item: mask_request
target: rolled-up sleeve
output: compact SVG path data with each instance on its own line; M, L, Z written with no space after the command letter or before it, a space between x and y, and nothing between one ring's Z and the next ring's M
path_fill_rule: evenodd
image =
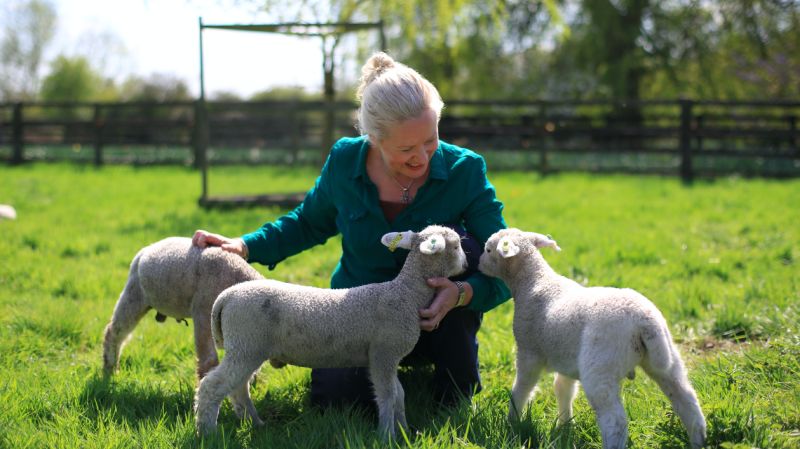
M477 187L477 194L472 197L463 214L465 229L483 245L493 233L507 227L502 215L503 205L496 197L496 190L487 178L485 161L479 157L469 168L474 172L469 175L471 179L482 179L482 185ZM511 296L510 291L503 281L497 278L491 277L479 272L474 274L467 279L473 289L473 297L468 307L476 311L487 312L508 300Z

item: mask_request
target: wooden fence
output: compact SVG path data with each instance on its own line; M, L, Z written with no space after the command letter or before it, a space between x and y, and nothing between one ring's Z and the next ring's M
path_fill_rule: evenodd
M794 177L800 175L797 122L800 115L800 102L741 102L672 100L624 102L604 101L448 101L440 125L440 138L482 152L490 163L523 166L546 172L565 170L630 171L680 175L686 181L698 176L738 173L757 176ZM214 155L212 162L224 162L231 149L254 149L283 152L289 162L298 161L302 151L316 150L320 160L330 147L329 117L333 118L333 136L355 135L353 102L324 103L320 101L208 102L205 106L208 128L202 127L202 103L197 101L160 103L0 103L0 157L13 165L39 157L33 149L57 147L92 149L94 164L107 162L106 149L123 148L132 153L145 146L160 151L175 147L185 149L195 161L203 138Z

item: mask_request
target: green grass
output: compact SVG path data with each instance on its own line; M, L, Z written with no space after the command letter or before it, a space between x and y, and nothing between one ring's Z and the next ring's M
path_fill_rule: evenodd
M252 395L267 428L258 430L237 421L227 402L220 414L220 434L203 440L195 439L192 411L194 366L191 328L170 320L160 325L148 315L138 327L122 356L120 373L108 380L101 375L101 334L126 279L129 262L140 247L169 235L190 235L197 228L238 236L285 212L276 208L203 211L197 205L200 188L199 174L182 167L92 167L63 164L33 164L14 168L0 167L0 203L15 205L20 218L0 224L0 447L233 447L363 448L384 446L374 431L375 418L359 410L315 410L308 403L309 370L290 366L282 370L264 367ZM566 174L543 178L533 173L491 173L509 225L553 235L564 251L545 255L556 270L585 284L634 287L653 300L664 313L681 348L709 424L709 448L800 448L800 269L800 181L774 181L728 178L686 186L671 178ZM509 390L513 379L514 346L510 326L514 303L508 302L486 315L480 335L483 390L470 405L442 411L431 402L426 370L402 371L412 432L397 445L418 448L602 447L594 416L583 395L579 393L572 425L556 427L556 406L547 375L528 419L512 427L505 420ZM622 395L630 420L631 448L681 448L687 443L684 430L655 384L641 373L635 381L625 381ZM316 169L218 167L211 174L212 193L306 190L314 181ZM338 257L338 238L286 261L271 272L257 265L263 274L286 281L325 286Z

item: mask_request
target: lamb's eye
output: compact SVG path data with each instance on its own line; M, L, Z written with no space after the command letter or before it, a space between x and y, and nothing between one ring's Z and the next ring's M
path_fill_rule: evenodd
M486 252L489 253L491 253L491 249L490 248L486 248Z

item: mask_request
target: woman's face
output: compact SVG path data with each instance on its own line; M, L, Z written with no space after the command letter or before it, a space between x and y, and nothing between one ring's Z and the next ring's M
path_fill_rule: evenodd
M419 116L399 123L389 129L386 137L378 141L378 148L385 164L391 175L396 178L402 177L401 181L410 178L418 178L425 175L430 160L438 145L438 123L436 115L433 110L428 109Z

